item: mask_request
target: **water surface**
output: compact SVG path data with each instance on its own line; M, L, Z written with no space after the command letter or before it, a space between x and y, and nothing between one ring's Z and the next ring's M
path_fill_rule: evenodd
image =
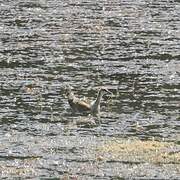
M97 1L83 0L54 1L50 0L35 1L31 0L24 1L20 0L16 1L8 0L0 3L0 122L0 166L2 177L18 176L31 177L61 177L65 174L69 174L76 178L87 179L106 179L118 177L142 177L140 173L133 170L131 165L120 163L107 163L103 166L95 162L96 157L91 150L108 139L115 137L125 138L134 137L142 139L159 139L179 143L180 135L179 111L180 103L180 66L179 62L180 56L180 2L172 0L145 1L137 0L114 0L110 2L106 0ZM107 86L114 95L110 97L105 96L102 103L100 121L92 117L86 117L72 114L64 93L64 87L68 84L74 88L75 93L81 97L86 96L91 100L96 97L97 89L101 86ZM143 164L138 167L148 169L149 173L143 176L147 178L177 178L179 171L173 168L171 164L166 167L147 164L147 168ZM94 122L89 125L77 122L90 119ZM140 132L135 128L137 123L144 129ZM116 167L121 167L120 169L112 170ZM131 169L131 173L126 172Z

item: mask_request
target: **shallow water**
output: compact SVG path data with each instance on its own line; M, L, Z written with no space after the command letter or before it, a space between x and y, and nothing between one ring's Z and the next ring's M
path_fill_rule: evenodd
M90 150L103 142L114 137L137 137L141 139L162 139L179 143L180 135L179 111L180 103L180 66L179 62L180 56L180 2L173 0L150 1L114 0L110 1L104 0L100 1L80 0L57 1L47 0L35 1L31 0L25 1L20 0L16 1L9 0L0 3L0 100L0 166L2 177L17 176L32 177L61 177L66 173L72 175L72 178L93 179L106 179L116 177L142 177L141 174L134 171L126 173L131 167L122 163L107 163L103 166L93 164L94 155ZM96 97L97 89L101 86L107 86L113 95L104 97L101 110L101 119L72 114L63 91L68 83L74 88L75 93L81 97L86 96L91 100ZM147 169L151 172L143 177L166 178L178 178L178 171L170 169L166 171L157 166ZM88 120L94 121L90 125L85 123L77 123L81 121ZM137 130L137 126L141 126L143 130ZM112 170L118 166L122 169ZM24 167L28 167L25 172Z

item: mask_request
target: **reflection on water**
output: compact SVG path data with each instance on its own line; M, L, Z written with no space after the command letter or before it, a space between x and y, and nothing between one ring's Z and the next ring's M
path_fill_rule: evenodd
M56 177L64 173L77 174L85 178L89 177L106 178L105 170L101 172L93 168L89 174L78 170L90 164L86 163L94 159L87 150L101 142L100 138L125 137L135 136L143 139L156 138L165 138L169 141L177 142L179 138L179 109L180 95L179 90L180 74L179 55L180 49L179 43L180 31L180 16L179 12L180 6L179 1L153 1L145 2L140 0L116 1L88 1L54 1L50 0L37 2L32 0L24 1L9 1L0 2L0 101L0 143L0 152L1 166L15 168L11 163L16 163L17 167L22 168L22 158L24 158L23 163L29 165L28 176L33 177L49 176L51 174ZM66 84L72 85L75 91L80 97L87 96L91 101L95 98L98 86L106 86L113 92L113 96L103 98L101 120L94 119L90 121L85 117L72 114L64 94L64 88ZM3 177L8 177L11 171L18 171L10 168L4 171ZM113 171L112 176L122 176ZM136 122L143 129L136 128ZM83 161L82 154L88 156ZM23 171L19 170L19 176L23 175ZM164 176L161 171L159 178ZM171 177L178 177L174 173Z

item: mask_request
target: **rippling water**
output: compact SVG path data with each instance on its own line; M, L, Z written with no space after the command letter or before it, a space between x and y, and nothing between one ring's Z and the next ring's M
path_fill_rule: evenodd
M179 143L180 125L179 121L180 97L180 10L180 2L173 0L153 0L149 1L135 0L90 1L76 0L61 1L43 0L39 1L31 0L24 1L20 0L16 1L8 0L0 2L0 135L0 164L3 178L12 175L13 170L17 173L17 168L29 167L29 171L23 173L19 170L19 175L29 177L58 177L65 173L77 175L83 178L106 178L118 176L127 177L121 172L112 171L113 166L121 166L116 164L105 167L101 170L88 168L93 157L88 152L92 146L97 146L103 139L115 137L128 137L135 136L143 139L156 138L162 138ZM89 117L72 115L64 93L64 88L67 84L71 85L78 96L86 96L91 99L95 98L99 86L107 86L114 96L104 98L102 104L102 112L100 122L92 118L96 122L90 127L76 123ZM157 177L177 177L178 174L164 175L162 170ZM138 132L134 127L137 123L145 130ZM152 177L153 172L146 177ZM85 165L87 169L83 171Z

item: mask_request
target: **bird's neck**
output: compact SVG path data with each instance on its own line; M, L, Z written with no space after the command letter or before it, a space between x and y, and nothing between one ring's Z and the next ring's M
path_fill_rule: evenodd
M99 105L103 95L101 92L102 91L99 91L96 99L95 102L96 105Z

